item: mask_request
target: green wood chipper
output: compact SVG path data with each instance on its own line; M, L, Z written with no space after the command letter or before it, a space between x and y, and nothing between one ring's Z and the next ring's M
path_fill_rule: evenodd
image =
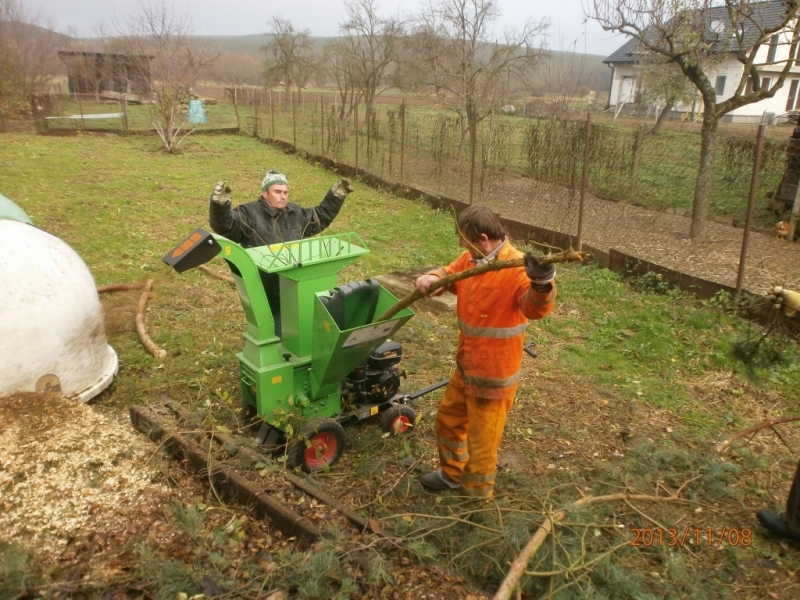
M238 355L242 398L263 420L258 439L272 448L289 441L287 465L311 471L329 467L338 460L344 447L344 422L378 416L383 430L400 434L413 425L417 416L406 403L446 384L446 380L409 396L400 394L402 348L390 338L414 313L407 307L388 320L372 322L397 300L374 279L339 286L337 276L344 267L369 251L355 233L324 236L246 249L226 238L198 229L162 258L180 273L203 264L220 255L229 265L246 318L243 349ZM281 337L277 337L275 324L262 279L265 274L277 274L280 283Z

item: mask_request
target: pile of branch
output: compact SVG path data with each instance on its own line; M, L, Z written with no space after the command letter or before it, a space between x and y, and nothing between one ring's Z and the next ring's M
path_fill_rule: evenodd
M509 600L513 592L518 588L520 580L529 562L544 542L553 529L554 525L564 519L569 512L586 506L608 502L623 501L628 503L632 501L659 502L665 502L686 501L679 497L684 488L698 477L686 481L674 494L667 496L658 496L621 493L599 496L584 497L553 513L549 514L511 565L508 573L494 596L492 600Z

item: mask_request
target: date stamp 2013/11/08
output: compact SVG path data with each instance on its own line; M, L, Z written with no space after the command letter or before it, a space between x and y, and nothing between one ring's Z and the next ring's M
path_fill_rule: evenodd
M725 544L732 546L749 546L753 544L751 528L731 528L723 527L718 530L707 528L686 527L681 530L673 528L630 528L635 538L630 542L630 546L655 546L682 547L688 544L698 547L704 545L711 547L720 548Z

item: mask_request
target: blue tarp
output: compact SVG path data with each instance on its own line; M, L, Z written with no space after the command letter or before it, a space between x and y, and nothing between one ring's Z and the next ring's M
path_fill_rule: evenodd
M189 101L188 110L188 116L187 121L191 124L199 124L206 123L207 121L201 100L197 99L193 99Z

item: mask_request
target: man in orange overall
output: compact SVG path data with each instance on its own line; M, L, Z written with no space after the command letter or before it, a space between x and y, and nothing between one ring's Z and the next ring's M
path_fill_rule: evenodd
M507 415L513 403L520 375L524 339L528 319L541 319L552 311L556 296L554 265L541 263L529 252L522 267L489 272L454 283L447 289L458 296L457 313L460 334L456 358L457 365L438 409L435 426L441 468L420 478L422 486L431 491L459 489L466 495L491 499L493 494L498 448L502 438ZM459 246L467 249L447 267L434 270L416 279L416 288L426 295L432 283L443 277L492 260L514 260L523 256L509 241L498 216L486 207L471 206L464 209L457 217Z

